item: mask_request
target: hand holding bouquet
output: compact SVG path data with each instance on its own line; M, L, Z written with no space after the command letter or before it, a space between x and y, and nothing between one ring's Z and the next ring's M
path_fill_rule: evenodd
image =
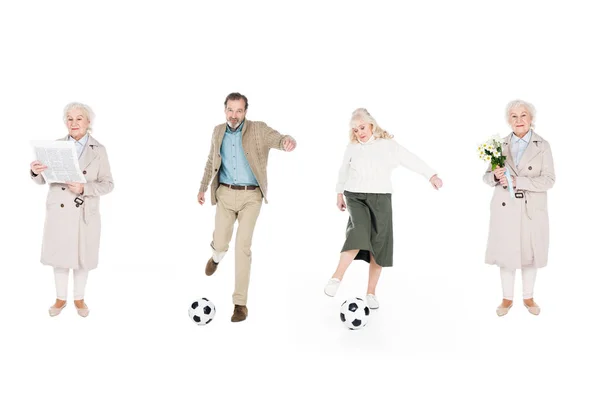
M514 198L514 193L511 176L509 170L505 166L506 155L502 155L502 145L501 138L497 135L478 146L478 150L479 158L487 162L491 163L491 169L495 176L501 183L505 189L508 187L511 197Z

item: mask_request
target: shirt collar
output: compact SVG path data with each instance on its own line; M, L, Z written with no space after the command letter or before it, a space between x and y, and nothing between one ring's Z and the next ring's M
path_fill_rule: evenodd
M526 135L522 138L517 137L513 131L512 138L512 143L516 143L520 141L521 140L527 143L529 143L531 139L532 133L531 128Z
M81 139L77 140L76 140L71 136L69 134L69 141L73 141L80 145L85 146L88 140L89 136L89 135L87 132Z
M229 133L237 133L242 131L243 126L245 122L245 120L243 120L238 127L234 130L228 125L230 124L226 124L226 132Z

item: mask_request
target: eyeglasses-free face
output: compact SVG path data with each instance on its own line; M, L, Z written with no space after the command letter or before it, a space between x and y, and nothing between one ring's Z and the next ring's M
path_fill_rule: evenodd
M372 124L363 122L362 120L356 120L354 125L353 132L357 139L362 142L365 142L369 140L373 134L372 129Z
M229 100L225 108L225 113L227 122L232 129L236 129L241 123L244 119L246 114L245 103L243 99L237 100Z
M526 107L520 106L510 110L509 117L509 123L513 131L517 136L522 137L530 130L532 119L530 114Z
M88 119L80 109L73 109L67 112L66 126L67 126L70 135L73 139L78 140L82 138L86 133L90 123Z

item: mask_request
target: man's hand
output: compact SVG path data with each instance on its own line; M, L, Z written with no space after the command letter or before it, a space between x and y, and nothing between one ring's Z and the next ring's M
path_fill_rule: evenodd
M296 144L295 140L287 138L288 139L284 139L283 143L284 151L289 152L293 151L295 149L296 145Z

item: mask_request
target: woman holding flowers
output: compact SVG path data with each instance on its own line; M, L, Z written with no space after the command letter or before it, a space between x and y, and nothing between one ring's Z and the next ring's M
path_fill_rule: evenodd
M362 107L353 112L350 123L349 142L345 152L337 183L337 206L342 211L348 209L350 215L346 231L346 240L342 249L337 269L325 287L325 293L329 296L335 296L345 272L354 258L369 263L369 278L366 298L368 306L373 309L379 308L379 303L375 295L376 287L383 267L393 266L393 240L391 195L392 189L391 174L394 168L401 165L427 178L436 190L442 186L442 182L430 167L395 141L392 136L381 128L370 114Z
M547 192L554 184L555 178L553 160L549 143L533 131L536 111L533 105L521 100L513 100L506 107L506 117L513 133L502 139L489 141L479 148L480 157L491 163L483 178L484 182L495 188L491 203L491 211L488 241L485 262L499 266L503 293L503 300L496 310L498 316L506 315L512 306L516 270L521 269L523 284L523 297L525 306L532 315L540 314L540 307L533 301L533 292L537 269L547 265L549 237L549 229L547 207Z

